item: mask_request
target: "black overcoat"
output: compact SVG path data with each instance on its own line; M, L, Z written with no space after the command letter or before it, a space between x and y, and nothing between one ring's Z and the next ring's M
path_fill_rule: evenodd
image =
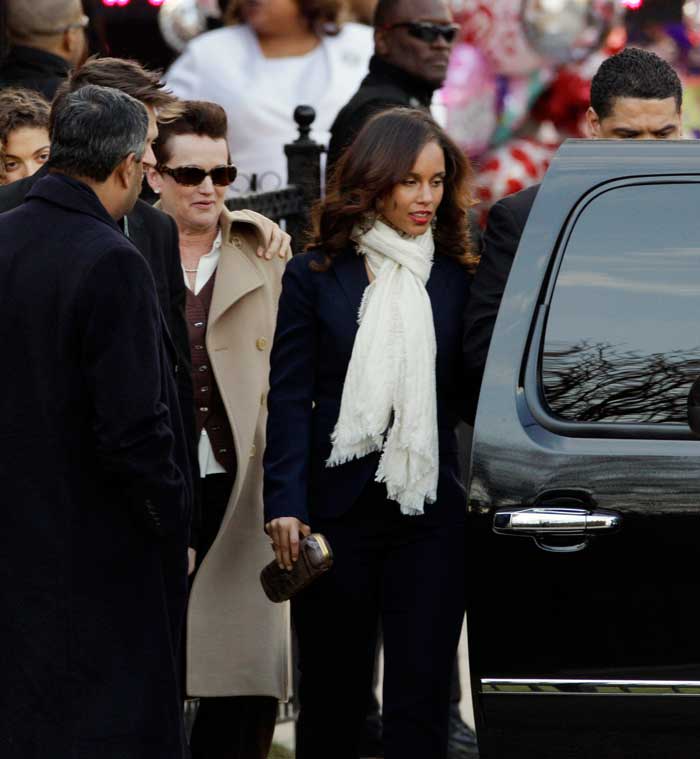
M491 207L482 240L481 259L475 275L465 319L464 344L465 371L471 399L468 420L473 421L476 410L476 404L495 323L508 278L526 222L540 186L536 185L504 198Z
M195 432L193 389L191 380L189 339L185 317L186 288L183 277L180 258L178 232L174 219L139 199L133 208L121 222L129 238L146 259L153 275L162 311L183 368L176 377L180 407L190 444L189 454L193 481L197 487L199 479L197 451L197 436ZM33 175L0 187L0 213L11 210L20 205L37 182L48 174L48 167L44 166Z
M5 759L172 759L183 755L180 693L177 678L180 633L186 597L186 550L191 504L189 466L173 376L174 351L168 344L151 273L146 263L86 185L58 174L38 181L21 207L0 216L0 434L0 754Z

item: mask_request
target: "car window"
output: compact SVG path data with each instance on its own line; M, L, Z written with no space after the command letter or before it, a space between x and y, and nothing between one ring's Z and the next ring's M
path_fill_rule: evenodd
M686 402L691 383L700 375L700 184L687 183L622 186L599 195L583 209L568 240L550 303L541 364L541 379L546 404L558 417L576 422L641 423L687 423Z

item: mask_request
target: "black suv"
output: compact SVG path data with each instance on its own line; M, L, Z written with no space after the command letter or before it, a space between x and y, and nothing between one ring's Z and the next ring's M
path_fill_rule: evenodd
M469 499L468 620L475 711L482 759L683 758L700 757L700 443L689 429L687 401L691 385L700 375L700 142L570 141L560 149L537 196L510 275L490 347L475 426Z

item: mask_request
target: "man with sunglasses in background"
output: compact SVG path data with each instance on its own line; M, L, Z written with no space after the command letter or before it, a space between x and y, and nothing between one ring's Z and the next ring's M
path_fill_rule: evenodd
M446 77L450 54L459 27L455 24L448 4L443 0L379 0L374 15L374 31L375 51L369 65L369 72L352 98L339 113L331 129L331 138L328 152L327 171L328 176L344 148L348 146L371 115L391 107L400 106L429 110L434 92L441 87Z

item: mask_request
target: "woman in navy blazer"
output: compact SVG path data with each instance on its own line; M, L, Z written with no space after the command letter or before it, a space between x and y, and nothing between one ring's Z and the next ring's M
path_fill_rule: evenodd
M338 164L326 199L316 213L316 244L290 262L284 276L271 362L264 496L266 527L280 565L290 568L298 553L298 539L312 530L326 534L336 557L333 569L292 600L292 612L299 640L301 675L297 759L356 759L373 669L377 626L382 624L385 650L383 714L386 759L438 759L446 756L450 677L463 619L465 494L460 481L455 427L467 403L462 381L462 325L473 265L466 216L469 203L467 161L447 135L422 111L392 108L368 122ZM360 398L367 374L384 373L370 378L399 388L377 451L342 450L342 439L362 416L351 411L380 402L369 393ZM416 433L428 456L427 476L418 482L403 483L418 459L400 440L391 453L392 437L404 429L404 442ZM386 345L387 361L362 365L361 350ZM383 291L392 307L393 326L375 306Z

